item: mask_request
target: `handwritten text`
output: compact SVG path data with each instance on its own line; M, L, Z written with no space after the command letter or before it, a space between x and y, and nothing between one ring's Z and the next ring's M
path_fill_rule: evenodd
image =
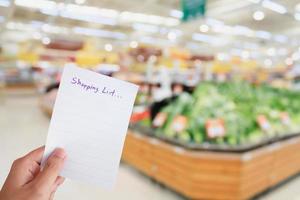
M108 95L114 97L119 98L123 98L119 95L118 95L115 89L112 89L106 86L101 86L101 87L93 85L94 84L88 84L84 82L79 78L77 77L73 77L71 81L71 84L79 87L83 90L87 92L92 92L92 93Z

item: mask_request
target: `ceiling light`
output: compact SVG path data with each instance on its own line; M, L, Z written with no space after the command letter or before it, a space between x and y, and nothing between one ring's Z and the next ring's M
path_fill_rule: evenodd
M118 17L119 13L119 11L113 9L99 8L91 6L80 5L72 4L67 4L64 9L65 9L66 12L74 14L78 14L90 16L99 17L113 18L114 19Z
M275 48L269 48L267 51L267 55L272 56L274 56L276 53Z
M205 24L202 24L199 29L200 29L201 32L205 32L204 33L209 31L209 26Z
M102 24L114 26L116 25L116 20L108 18L94 16L80 15L72 13L63 12L61 15L62 17L71 19L84 21L89 22Z
M25 31L32 32L36 30L36 27L32 26L32 24L28 24L19 22L9 22L6 24L6 28L8 29L15 30Z
M186 47L188 49L195 50L199 50L199 44L198 44L194 42L187 42Z
M55 9L41 9L40 12L46 15L57 16L59 15L59 10Z
M208 18L205 20L207 24L212 26L219 25L224 25L224 22L222 21L211 18Z
M286 48L282 47L278 49L278 55L284 56L288 54L288 50Z
M192 36L194 40L204 42L212 43L215 38L215 37L203 34L194 33L196 34L192 34L194 35Z
M51 41L49 37L45 37L42 39L42 43L45 45L51 44L50 43Z
M287 57L285 61L286 65L292 65L293 63L293 59L289 57L288 58Z
M233 27L232 28L232 34L237 35L239 35L251 37L255 35L254 31L247 27L245 26L237 25Z
M43 31L48 33L59 34L65 34L65 35L69 34L70 31L69 28L61 26L57 26L48 24L44 24L41 26Z
M170 29L170 31L174 33L178 36L182 35L184 33L179 29Z
M44 32L48 32L50 28L50 25L48 24L44 24L43 26L42 24L42 29Z
M268 40L271 39L272 35L270 32L264 31L256 31L256 37Z
M235 49L231 49L230 52L231 55L240 56L241 56L241 55L243 51L241 49L233 48Z
M260 0L247 0L253 3L260 3Z
M288 41L288 37L285 35L274 35L274 39L276 42L285 43Z
M57 4L57 10L61 11L65 9L67 4L66 4L62 2L61 2Z
M299 21L300 21L300 13L295 13L294 16L295 19Z
M159 31L159 27L155 25L146 24L138 23L134 23L132 26L134 30L145 32L153 33L157 33Z
M37 40L40 40L42 36L41 33L37 32L34 32L32 37Z
M167 37L169 37L167 38L171 41L175 41L177 37L177 34L174 32L169 32Z
M138 42L136 41L131 41L129 45L130 45L131 48L137 48L138 44Z
M168 40L162 39L155 37L143 36L145 37L141 37L140 40L143 43L154 45L154 44L159 45L170 45L170 41Z
M125 11L119 15L120 22L137 22L149 24L159 25L172 26L176 26L180 24L180 20L178 19L168 17L164 17L156 15L150 15L141 13L137 13Z
M108 31L106 30L96 29L80 27L75 27L72 29L75 34L79 34L83 35L99 37L108 38L119 39L121 40L126 39L127 36L123 33L119 32Z
M111 44L105 44L104 48L105 50L110 52L110 50L111 52L113 48Z
M194 33L192 36L193 40L203 42L209 43L215 46L220 46L224 45L228 43L228 40L226 40L223 38L218 37L214 36L207 35L198 33Z
M45 0L15 0L15 5L23 7L26 7L32 9L52 9L56 8L57 3L53 1Z
M4 22L5 21L5 17L1 16L0 17L0 23Z
M262 5L264 7L279 13L282 14L283 14L287 13L287 9L282 5L276 2L269 0L263 0Z
M164 16L163 25L168 26L176 26L180 24L180 20L172 18L165 18Z
M0 6L3 7L9 7L10 5L10 1L8 0L0 0Z
M225 53L218 53L216 57L218 58L216 59L222 61L229 60L229 55Z
M264 61L264 65L268 67L272 66L272 60L270 59L265 59Z
M296 52L292 54L292 58L295 62L296 61L300 59L300 53L298 52Z
M105 12L101 9L99 9L95 7L84 6L80 6L75 4L68 4L65 9L61 11L60 16L62 17L71 19L84 21L96 23L108 25L112 25L113 26L117 24L116 17L117 19L118 13L113 10L105 9L103 10L107 10Z
M253 14L253 19L257 21L259 21L263 20L265 16L264 12L260 11L255 11Z
M181 19L183 16L183 12L182 11L173 9L173 10L170 11L170 16Z
M249 42L244 42L243 45L244 48L247 49L255 50L259 48L259 45L255 43ZM240 42L238 42L236 43L240 44Z
M248 59L250 55L249 51L242 51L241 57L244 59Z
M160 27L160 31L159 29L160 34L164 35L168 33L169 29L165 27Z
M299 2L296 6L296 10L299 11L300 11L300 4Z
M75 0L75 3L78 4L83 4L87 1L85 0Z

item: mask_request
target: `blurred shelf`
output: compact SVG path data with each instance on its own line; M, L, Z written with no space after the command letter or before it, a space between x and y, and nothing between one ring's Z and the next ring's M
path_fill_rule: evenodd
M5 89L32 89L36 88L36 84L34 83L16 83L12 84L7 84L5 85Z
M57 89L53 88L53 89L41 97L39 103L41 109L47 116L51 117L53 110L54 105L57 93Z

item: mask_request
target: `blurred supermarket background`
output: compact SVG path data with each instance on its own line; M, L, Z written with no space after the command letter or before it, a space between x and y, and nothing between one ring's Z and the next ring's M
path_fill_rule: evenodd
M125 145L116 189L110 192L68 180L58 193L56 199L143 199L147 200L184 199L248 199L253 198L267 200L300 199L300 135L300 0L274 0L130 0L0 0L0 183L2 184L14 159L35 148L44 144L51 114L63 67L69 65L75 65L140 85Z

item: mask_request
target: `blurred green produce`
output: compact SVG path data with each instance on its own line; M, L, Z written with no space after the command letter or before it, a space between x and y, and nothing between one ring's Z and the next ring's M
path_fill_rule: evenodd
M161 109L160 112L165 112L168 116L162 127L158 128L156 133L170 138L174 138L191 143L204 143L236 145L241 144L247 144L257 142L267 137L273 137L277 135L300 132L300 93L283 89L276 89L266 85L257 86L244 82L217 83L205 82L198 85L192 94L182 93L175 101ZM211 138L207 136L205 124L209 119L222 119L225 125L226 135L222 137ZM172 125L174 118L179 115L187 117L188 121L185 130L178 133L174 129ZM264 115L268 120L271 127L267 130L263 131L257 123L257 115ZM290 120L290 124L285 124L279 119L282 112L288 113Z

